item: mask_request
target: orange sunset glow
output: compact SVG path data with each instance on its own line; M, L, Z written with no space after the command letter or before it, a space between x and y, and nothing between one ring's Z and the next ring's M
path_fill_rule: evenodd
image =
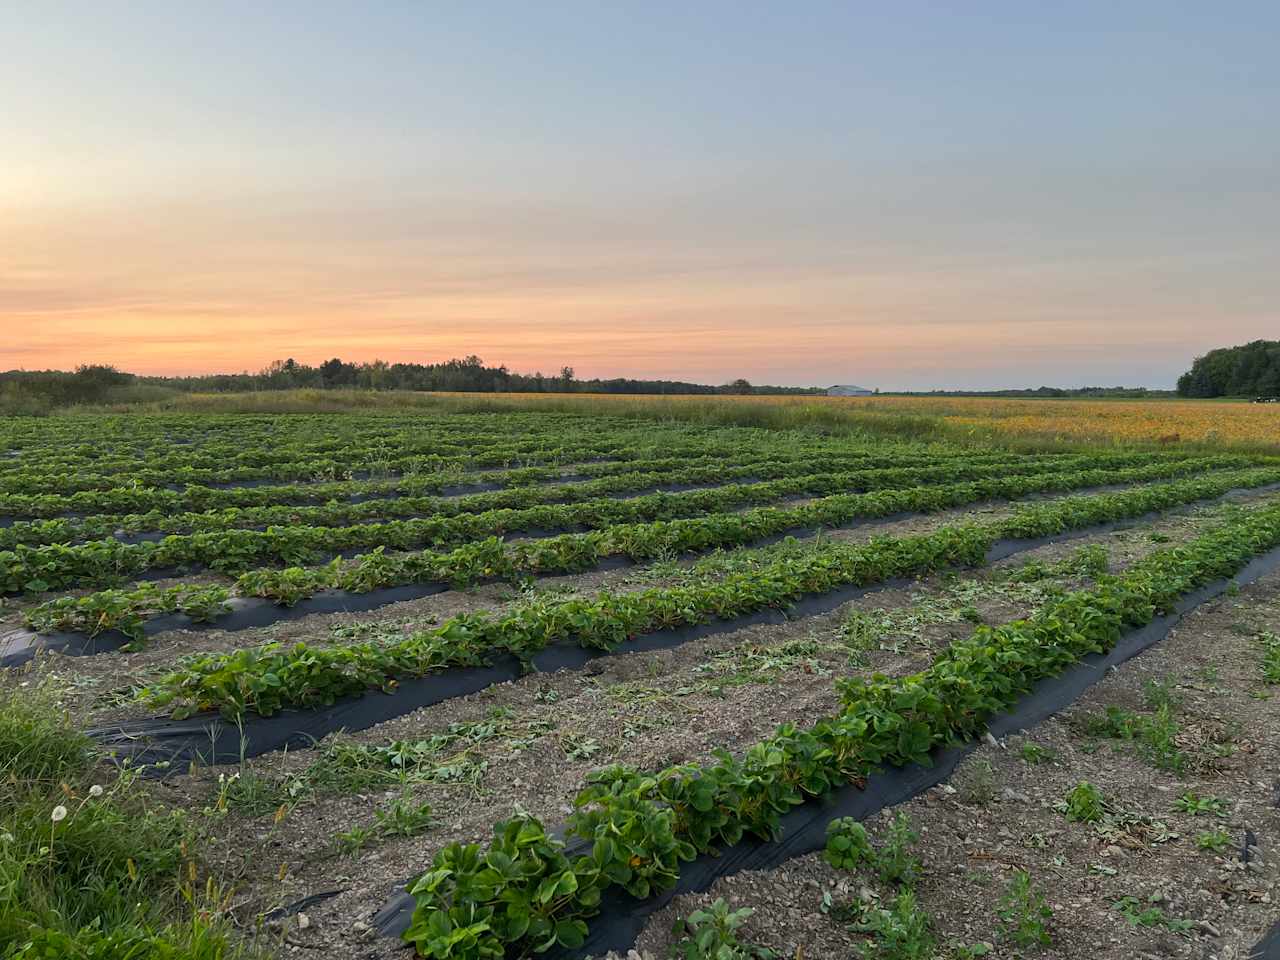
M822 30L761 11L729 21L706 15L684 24L691 36L723 34L716 55L685 59L662 28L631 23L628 49L607 24L548 13L545 23L473 21L460 14L336 16L297 36L289 17L249 11L240 21L156 9L117 18L89 7L72 30L52 11L26 16L24 50L0 66L9 129L0 184L0 368L66 368L92 361L152 375L257 370L277 358L430 361L472 354L523 372L572 365L580 374L816 385L856 378L892 389L1118 382L1166 387L1206 347L1265 336L1277 323L1277 202L1274 124L1222 126L1208 105L1198 112L1156 85L1183 82L1202 99L1232 98L1234 80L1205 89L1192 52L1156 79L1110 46L1046 35L973 37L994 57L1022 57L1021 43L1039 47L1043 66L1011 90L996 65L971 73L973 93L906 75L877 88L886 59L923 42L941 74L964 58L941 39L968 26L939 21L922 35L886 21L873 45L839 15ZM1043 108L1062 92L1054 55L1092 56L1100 89L1124 83L1151 95L1139 103L1113 97L1065 119ZM193 29L205 40L187 57L178 41ZM333 56L344 64L341 81L322 66ZM648 62L668 63L660 79L645 71ZM751 103L771 103L768 121Z

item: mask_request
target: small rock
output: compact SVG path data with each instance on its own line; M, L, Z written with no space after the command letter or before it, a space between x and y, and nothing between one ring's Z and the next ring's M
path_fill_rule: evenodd
M304 913L299 913L297 916L297 926L299 930L305 930L309 928L311 924L309 917Z
M353 923L352 928L353 932L360 934L364 934L370 931L371 929L369 925L363 921L358 920Z
M1217 938L1221 936L1220 932L1210 921L1200 920L1197 925L1200 930L1210 936Z

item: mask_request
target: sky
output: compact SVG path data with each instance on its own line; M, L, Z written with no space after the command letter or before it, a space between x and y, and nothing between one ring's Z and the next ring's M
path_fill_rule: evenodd
M432 362L470 353L520 371L575 369L579 375L912 389L1105 384L1165 386L1207 349L1280 334L1280 4L1109 3L529 2L57 2L0 5L0 368L47 369L98 361L143 374L255 371L277 358Z

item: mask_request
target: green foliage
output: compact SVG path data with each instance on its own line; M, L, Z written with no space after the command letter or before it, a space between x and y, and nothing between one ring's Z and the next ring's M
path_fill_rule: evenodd
M1019 947L1048 945L1053 941L1045 922L1052 920L1052 913L1042 893L1033 887L1030 875L1026 870L1019 870L1014 874L997 906L997 915L1001 922L1005 937Z
M1149 903L1145 905L1141 900L1132 896L1126 896L1114 902L1113 909L1120 913L1132 927L1161 927L1175 933L1183 933L1193 928L1194 924L1191 920L1185 919L1171 918L1159 907Z
M552 642L575 642L591 648L611 649L639 634L786 605L806 595L824 593L848 583L875 583L896 576L915 575L950 565L980 563L990 543L1002 536L1036 536L1168 504L1220 482L1220 477L1102 496L1027 506L1009 519L987 527L960 526L917 537L877 538L865 544L835 545L808 558L787 557L757 572L729 576L715 583L532 602L498 619L484 613L467 613L395 644L364 644L316 649L301 644L287 651L277 645L194 658L182 669L153 684L143 695L151 706L169 706L176 717L215 707L231 718L251 709L267 716L286 706L327 706L343 695L370 689L391 689L399 678L423 675L445 667L477 664L503 650L525 658ZM1152 746L1159 763L1176 764L1179 756L1168 741ZM744 514L723 518L737 525Z
M771 950L740 942L738 930L754 912L751 908L732 909L722 897L707 907L695 911L686 918L677 920L673 933L681 938L673 948L672 957L681 960L770 960L774 955Z
M1271 632L1265 632L1261 636L1263 647L1263 652L1261 668L1263 682L1267 684L1280 684L1280 637Z
M1185 768L1186 758L1177 743L1178 725L1172 714L1172 705L1175 701L1159 686L1150 688L1150 702L1158 704L1154 713L1145 715L1133 713L1114 706L1108 706L1104 714L1085 718L1083 728L1087 735L1133 741L1137 744L1139 753L1157 768L1180 773Z
M409 888L417 903L405 940L414 945L419 955L435 960L500 959L509 948L543 952L557 945L573 949L584 944L587 928L583 918L593 912L600 900L600 892L618 868L607 839L598 840L591 854L571 861L564 855L564 844L551 838L533 818L519 817L495 825L495 840L484 852L479 845L450 844L436 855L431 869Z
M307 798L337 792L347 793L426 783L477 783L487 764L479 752L487 744L501 743L505 750L519 752L553 729L552 722L522 718L509 708L494 708L479 720L452 723L442 731L417 740L394 740L379 744L356 743L340 737L329 740L318 750L316 758L300 772L279 778L265 778L246 768L231 777L223 789L227 805L238 805L251 815L259 815Z
M194 836L183 817L150 804L130 773L100 768L88 738L75 730L57 704L53 688L14 685L0 685L0 955L25 960L84 957L105 960L136 956L166 960L228 960L245 952L232 948L219 917L223 908L212 885L200 893L192 887L199 866L190 857Z
M809 797L821 796L838 783L860 779L878 766L926 760L932 747L981 734L988 717L1085 654L1109 649L1127 628L1146 623L1183 593L1237 570L1254 554L1280 543L1280 507L1238 512L1190 543L1148 556L1119 576L1103 577L1094 589L1069 594L1027 620L998 627L978 627L970 640L954 642L926 671L907 677L842 681L843 711L803 731L787 725L737 759L723 752L708 766L683 765L652 774L615 765L595 773L565 836L592 840L600 865L613 871L602 882L652 891L674 882L679 861L697 851L710 852L735 843L746 833L772 839L784 812ZM423 887L418 894L415 930L436 929L478 916L486 923L492 907L487 887L482 898L460 901ZM886 881L909 880L919 869L906 850L914 839L908 823L900 817L888 831L876 863ZM1086 822L1102 821L1106 805L1095 787L1082 782L1060 806L1066 814ZM633 859L621 864L614 849L595 842L613 832L624 836ZM576 919L590 915L599 887L592 886L591 903L564 904Z
M857 946L861 960L933 960L936 942L930 931L929 916L919 907L913 890L905 889L897 894L890 908L870 907L865 909L853 926L854 931L872 934L872 939Z
M1205 398L1226 396L1251 397L1280 397L1280 341L1257 340L1243 345L1216 349L1203 356L1196 358L1190 369L1177 380L1177 392L1182 397Z
M1019 754L1023 761L1029 764L1036 765L1054 762L1057 758L1052 750L1028 741L1023 743L1020 749Z
M575 811L568 819L566 833L593 842L593 856L611 881L622 886L628 893L640 898L673 887L678 879L680 862L692 860L696 854L695 846L676 835L674 811L652 799L650 793L656 784L646 779L638 781L604 773L590 777L588 785L574 800Z
M1233 837L1224 829L1217 827L1212 830L1200 833L1196 838L1196 844L1199 849L1206 850L1216 853L1222 853L1233 845Z
M833 819L827 826L824 856L827 862L838 869L855 870L861 863L874 860L876 854L869 841L864 826L853 817Z
M45 927L31 928L21 942L16 942L5 960L140 960L228 960L249 955L247 948L233 945L224 929L198 914L185 924L170 924L157 927L142 923L115 926L105 931L97 921L74 931Z
M891 822L882 839L882 844L877 852L875 862L878 875L882 882L910 886L914 884L922 869L922 863L911 852L911 847L919 840L919 835L913 830L908 814L900 811Z
M445 581L459 586L485 579L516 579L541 573L568 573L587 569L606 556L625 556L639 560L719 546L734 546L794 528L843 525L859 518L885 516L904 511L935 511L997 496L1016 497L1035 492L1175 476L1237 461L1222 457L1205 460L1148 463L1125 470L1063 470L1038 464L969 465L962 469L999 474L947 485L910 486L931 478L920 470L880 470L873 479L833 474L616 500L607 498L566 505L452 513L447 500L421 505L429 517L341 526L268 525L266 530L227 530L166 536L162 541L128 544L107 538L77 545L14 543L12 551L0 551L0 591L33 592L72 586L99 586L155 568L201 566L227 573L251 572L264 563L295 565L363 546L379 548L333 571L291 575L281 594L295 601L309 581L312 591L334 586L360 591L427 581ZM1134 496L1145 498L1140 512L1277 480L1280 469L1232 470L1153 488L1027 507L998 528L996 535L1034 537L1061 530L1064 515L1076 524L1130 515ZM529 527L593 527L589 532L507 544L483 538ZM737 513L724 512L745 503L770 503L793 493L830 493L797 507L762 507ZM392 557L381 550L427 543L435 547L461 543L450 551L429 550ZM933 468L938 477L955 478L958 467ZM259 587L256 575L243 583L247 591ZM261 586L270 592L276 586L267 574ZM863 494L841 492L859 486L872 488ZM24 534L0 531L0 542ZM145 610L144 596L133 607Z
M356 827L338 834L335 839L339 850L346 855L355 855L373 840L394 837L411 837L426 832L434 823L431 807L427 802L417 803L405 795L397 798L386 810L375 811L375 819L372 824Z
M863 610L854 608L845 615L840 627L840 637L849 648L857 653L875 649L885 635L886 625L884 618Z
M1213 795L1200 796L1191 791L1187 791L1174 802L1174 809L1179 812L1188 813L1194 816L1207 815L1226 816L1226 805L1224 801Z
M504 650L526 659L550 643L570 641L590 648L611 649L639 634L785 605L808 594L826 592L848 582L872 582L959 562L979 563L985 550L984 538L972 528L960 527L917 538L882 538L871 543L845 546L805 558L784 558L758 574L733 575L713 584L602 594L589 598L536 597L500 617L482 612L461 614L436 627L391 643L369 642L321 648L298 644L288 650L277 645L190 658L182 669L154 683L143 695L152 706L169 706L178 718L216 705L229 718L251 710L267 716L286 706L327 706L343 695L372 688L391 690L399 678L426 674L446 667L478 664Z
M1060 807L1068 819L1076 822L1095 823L1101 821L1106 811L1106 803L1100 791L1088 781L1082 781L1069 792Z
M261 529L215 529L173 533L159 540L124 544L93 523L80 523L77 532L101 537L78 545L13 543L13 550L0 553L8 570L7 589L27 592L73 586L96 586L155 569L199 566L227 573L242 573L264 563L303 564L353 548L464 545L455 565L464 557L466 544L518 530L587 527L604 534L557 537L554 543L524 542L495 554L504 561L481 576L511 579L517 569L526 575L550 568L560 573L587 568L602 556L622 554L638 560L704 544L654 523L716 515L717 524L694 525L692 530L740 544L746 530L753 538L790 527L846 522L858 516L880 516L904 509L932 509L996 493L1080 485L1080 472L1034 462L1019 463L1006 456L1001 464L978 462L940 466L879 468L854 472L817 472L801 466L801 476L626 498L595 497L572 503L461 511L449 498L415 504L425 516L323 526L300 523L299 508L252 519L275 519ZM368 589L431 578L462 582L463 566L450 578L436 554L394 560L383 556L361 556L352 564L351 587ZM793 495L815 495L824 499L778 513L765 509L752 516L753 523L734 522L733 507L772 503ZM330 576L295 573L280 587L285 597L330 586ZM686 479L721 480L722 467L691 477L670 473L648 476L647 483L671 483ZM340 521L346 508L326 505L320 518ZM536 503L544 493L525 490L505 497ZM1156 475L1184 472L1185 465L1158 464ZM575 485L561 494L575 500L584 492ZM183 526L156 516L150 525ZM186 521L202 527L210 522L197 516ZM0 533L12 542L24 532ZM1087 471L1095 481L1105 471ZM243 585L251 590L258 584L252 578ZM401 501L390 512L407 508ZM760 532L761 522L774 526Z

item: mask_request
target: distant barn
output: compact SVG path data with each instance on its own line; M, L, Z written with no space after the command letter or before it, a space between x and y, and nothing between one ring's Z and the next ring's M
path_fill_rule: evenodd
M834 385L829 388L827 392L827 396L869 396L873 395L873 391L856 385Z

